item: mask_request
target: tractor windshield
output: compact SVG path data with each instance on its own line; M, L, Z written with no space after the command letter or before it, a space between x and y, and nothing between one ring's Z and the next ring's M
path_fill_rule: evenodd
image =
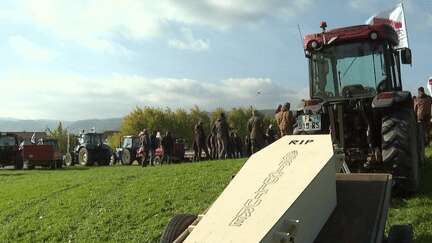
M16 142L15 137L11 136L4 136L0 137L0 146L12 146L16 145Z
M98 145L102 144L102 138L101 134L87 134L85 135L84 136L84 143Z
M375 95L379 89L386 90L389 83L386 70L383 45L375 44L371 42L363 42L359 43L352 43L328 47L311 55L310 60L311 93L313 98L332 99L358 97L370 97Z
M133 143L133 139L131 137L128 137L124 138L122 147L127 148L131 148Z

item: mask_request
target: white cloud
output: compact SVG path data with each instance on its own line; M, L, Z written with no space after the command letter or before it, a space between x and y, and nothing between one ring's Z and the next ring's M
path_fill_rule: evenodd
M239 24L255 24L267 17L285 17L299 14L312 6L312 0L294 0L290 1L282 0L253 1L245 0L185 0L181 1L173 0L160 0L156 1L150 0L94 0L80 1L58 0L22 0L21 8L25 10L22 16L30 16L32 23L36 23L38 27L50 31L65 40L74 41L89 48L110 53L124 53L125 49L120 48L120 45L115 43L115 39L119 37L131 40L141 40L158 36L165 32L169 23L179 23L183 25L191 25L204 26L219 29L227 29ZM177 40L175 46L191 46L183 40ZM196 40L195 46L205 47L207 43L203 40Z
M45 75L16 73L0 80L3 84L8 84L4 88L12 91L2 95L3 104L0 108L0 112L3 116L23 118L47 118L71 120L85 118L119 117L126 114L136 106L150 105L160 107L183 108L189 108L196 104L205 109L209 110L219 107L229 108L239 106L247 106L251 105L261 108L272 108L280 103L289 101L295 104L304 96L303 91L293 91L269 79L263 78L239 78L222 80L217 82L210 82L199 80L172 78L148 78L137 75L114 74L105 78L92 78L75 75Z
M51 61L53 60L59 56L59 52L46 48L45 48L29 40L22 36L18 35L9 38L9 44L16 52L18 54L23 58L28 60L39 61Z
M209 48L209 41L206 39L196 39L193 34L191 30L186 28L184 28L181 30L183 37L182 39L172 39L168 41L168 45L171 47L183 50L201 51L208 50Z

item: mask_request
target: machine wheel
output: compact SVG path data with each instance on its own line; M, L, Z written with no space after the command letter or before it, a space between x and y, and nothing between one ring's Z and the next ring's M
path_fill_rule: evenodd
M72 155L70 153L66 153L66 155L64 157L64 162L67 167L72 166L73 166L73 162Z
M85 148L81 148L79 151L78 157L78 161L80 165L87 166L91 165L92 157L91 159L89 151Z
M390 228L390 229L387 241L387 243L412 243L413 241L413 229L411 225L395 225Z
M189 214L178 214L172 218L166 227L161 237L160 243L171 243L180 236L181 233L196 220L197 216Z
M162 158L160 156L156 156L153 161L153 164L156 165L162 165Z
M420 176L419 171L419 165L417 127L414 112L408 109L393 110L390 114L383 117L382 124L382 156L384 164L393 167L393 176L406 178L397 182L395 190L396 189L404 194L411 194L417 192L419 187Z
M22 158L21 155L17 155L16 158L15 165L15 169L20 169L18 170L23 169L23 165L24 163Z
M112 154L110 150L106 150L103 154L103 157L101 159L100 165L104 165L106 166L110 165L111 160L111 156Z
M124 149L122 153L121 160L123 165L130 165L132 164L131 157L131 153L129 149Z

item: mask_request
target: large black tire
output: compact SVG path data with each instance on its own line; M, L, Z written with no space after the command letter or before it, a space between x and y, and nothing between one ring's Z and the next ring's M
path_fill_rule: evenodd
M108 166L110 165L111 157L112 154L110 150L108 150L108 149L104 151L102 155L102 158L100 158L101 162L99 162L101 166L102 165Z
M79 164L84 166L88 166L92 164L93 160L91 156L91 153L85 148L81 148L79 151L78 156L78 160Z
M395 225L390 228L390 229L387 241L387 243L412 243L413 241L413 229L411 225Z
M396 191L405 195L410 195L417 192L420 184L419 159L417 125L413 110L409 109L397 109L382 117L382 156L384 164L393 169L393 175L397 180L396 187ZM398 180L399 177L405 179Z
M129 149L124 149L122 152L121 160L123 165L131 165L132 163L131 157L131 153Z
M194 222L197 217L196 215L186 214L178 214L170 220L163 233L160 240L160 243L170 243L174 242L175 238L176 240L184 230Z

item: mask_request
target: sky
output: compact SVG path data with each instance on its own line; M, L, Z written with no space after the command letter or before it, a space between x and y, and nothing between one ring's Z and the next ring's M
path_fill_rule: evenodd
M307 64L297 26L300 25L302 34L319 32L319 22L324 19L331 28L362 24L373 14L394 7L398 1L380 0L354 0L334 1L318 0L157 0L2 0L0 11L0 81L2 89L0 111L0 117L10 117L24 119L51 119L70 120L119 117L126 115L136 107L150 106L188 109L196 105L208 111L221 106L226 109L239 106L253 106L260 109L272 108L287 101L296 104L309 93ZM413 54L413 66L403 67L403 87L414 92L418 86L425 85L432 72L431 58L432 54L432 0L406 0L404 4L410 44Z

